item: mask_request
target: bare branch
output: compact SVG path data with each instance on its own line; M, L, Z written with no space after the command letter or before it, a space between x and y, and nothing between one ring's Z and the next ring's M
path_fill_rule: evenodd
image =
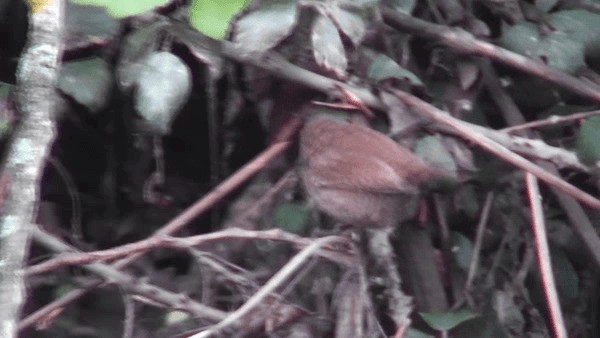
M21 57L17 76L18 88L18 104L23 116L8 149L3 169L0 176L6 184L6 198L0 208L0 260L2 267L0 271L0 303L2 307L0 314L0 337L14 337L17 333L17 325L25 292L22 271L29 244L29 239L39 191L38 183L41 177L46 157L53 142L55 134L55 127L53 119L54 87L58 72L58 64L62 49L61 36L63 11L63 1L57 0L47 4L43 9L29 16L30 23L28 41L28 46Z

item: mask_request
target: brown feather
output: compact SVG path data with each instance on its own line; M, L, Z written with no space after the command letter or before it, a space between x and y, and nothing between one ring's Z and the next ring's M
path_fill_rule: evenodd
M418 194L420 185L441 174L438 170L433 169L417 156L385 135L362 125L345 122L332 117L318 116L307 122L301 134L300 145L300 154L302 161L301 176L308 193L321 209L341 221L357 224L385 226L395 225L402 213L402 202L408 196Z
M301 135L302 140L301 156L306 159L311 171L321 171L321 184L330 187L360 189L385 193L416 193L419 184L434 176L439 176L432 168L417 156L388 137L363 125L349 123L330 117L318 116L308 122ZM319 152L318 156L310 155Z

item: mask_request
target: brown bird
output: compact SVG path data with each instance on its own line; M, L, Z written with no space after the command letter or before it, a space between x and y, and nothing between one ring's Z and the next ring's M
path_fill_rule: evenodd
M329 116L315 116L308 121L300 135L300 174L306 190L319 209L339 221L359 226L376 227L395 227L399 221L407 218L406 204L411 202L419 192L422 185L445 175L440 169L434 168L410 151L383 134L360 124L350 123Z

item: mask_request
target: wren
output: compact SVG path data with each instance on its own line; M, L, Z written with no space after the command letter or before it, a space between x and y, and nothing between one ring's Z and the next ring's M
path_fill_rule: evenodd
M307 193L320 210L339 221L361 227L395 227L399 221L412 217L407 215L406 206L419 194L421 186L428 182L444 175L443 171L428 164L416 155L387 136L366 126L356 123L351 123L332 117L320 115L312 118L305 124L300 136L300 175Z

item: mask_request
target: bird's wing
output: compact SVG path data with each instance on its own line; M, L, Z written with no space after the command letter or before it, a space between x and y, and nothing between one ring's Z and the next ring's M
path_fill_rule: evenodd
M375 156L362 154L355 152L345 152L341 154L337 151L331 151L325 150L317 160L313 160L308 163L311 172L319 171L319 179L314 181L319 185L332 188L345 189L355 189L383 193L417 193L417 187L412 183L405 180L388 164Z
M349 129L346 123L331 119L324 118L315 121L312 128L306 128L303 134L303 155L311 172L317 171L321 174L311 178L316 184L341 189L356 189L384 193L417 193L417 187L431 175L431 168L417 156L388 137L365 126L355 124Z

